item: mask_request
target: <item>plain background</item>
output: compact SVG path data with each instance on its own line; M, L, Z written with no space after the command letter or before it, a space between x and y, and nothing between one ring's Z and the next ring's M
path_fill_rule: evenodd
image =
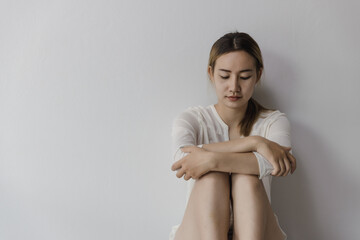
M167 239L172 226L181 222L185 206L185 181L177 178L171 170L171 126L173 118L188 106L216 104L216 96L207 78L206 71L209 51L213 42L226 33L234 30L248 32L261 46L265 63L265 73L261 87L256 90L256 98L265 106L278 109L286 113L291 123L293 150L299 165L293 176L273 179L272 204L282 226L291 240L310 239L318 240L359 239L359 171L358 142L360 109L359 82L360 53L359 1L312 1L308 0L244 1L168 1L48 0L19 1L1 0L0 6L0 240L28 239L35 240L109 239Z

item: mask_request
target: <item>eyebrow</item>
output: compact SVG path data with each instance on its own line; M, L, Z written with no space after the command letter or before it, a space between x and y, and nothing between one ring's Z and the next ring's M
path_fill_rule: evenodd
M254 70L250 69L244 69L246 70L241 70L240 73L246 72L250 72ZM223 69L219 69L219 71L232 72L229 70Z

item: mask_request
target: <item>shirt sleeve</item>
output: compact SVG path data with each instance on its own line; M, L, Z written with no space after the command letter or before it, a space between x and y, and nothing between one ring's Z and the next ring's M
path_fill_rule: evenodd
M267 126L266 137L265 135L266 138L283 146L291 147L290 134L290 124L285 114L281 114ZM266 176L270 175L274 168L270 162L260 154L256 152L253 152L255 155L258 161L260 174L259 175L259 179L261 179ZM291 149L289 153L292 153Z
M202 144L198 144L197 142L200 129L197 112L191 111L188 109L182 113L175 118L172 125L172 154L173 162L175 162L189 154L181 151L181 147L186 146L192 145L202 147Z

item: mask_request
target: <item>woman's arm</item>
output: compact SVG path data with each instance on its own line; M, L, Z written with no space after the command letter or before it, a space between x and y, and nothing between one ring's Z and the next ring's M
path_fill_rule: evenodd
M202 148L192 145L182 147L180 152L183 154L180 159L173 164L172 169L173 171L177 170L178 171L176 175L180 179L183 175L185 180L189 180L190 178L197 179L208 172L213 171L228 172L257 175L261 179L265 176L270 174L275 168L261 155L255 151L253 152L220 152L219 150L222 146L222 150L226 151L226 145L231 147L231 143L239 143L240 141L234 140L230 141L211 144L213 146L221 146L216 149L219 152L209 151L204 148L204 143ZM233 148L233 150L241 150L245 151L254 148L254 150L259 150L269 156L275 161L278 161L287 156L289 149L269 140L264 138L256 145L256 141L253 143L242 142L245 143L239 148ZM249 142L253 141L257 137L249 137ZM255 147L251 145L255 143Z
M258 175L260 179L264 176L269 174L273 169L272 165L261 155L256 152L260 146L263 150L270 141L260 136L250 136L247 137L221 142L206 144L202 144L202 149L213 153L209 162L211 167L209 171L232 172L237 173ZM199 146L189 146L182 149L182 153L199 151ZM283 150L279 145L279 149L274 149L274 152ZM204 169L208 169L206 166Z
M259 179L260 179L267 175L280 176L286 176L290 173L294 172L296 168L296 160L291 151L290 134L290 124L287 118L284 114L278 114L274 120L267 125L266 138L259 136L253 136L236 139L219 143L204 144L203 147L205 150L217 152L253 152L257 158L260 171Z
M214 152L213 155L214 166L212 170L213 171L228 172L244 174L259 175L259 167L258 162L255 155L254 154L249 152L247 153L225 152Z
M222 142L207 144L203 144L202 148L208 151L219 153L250 153L252 152L255 156L255 160L257 160L257 164L252 164L251 168L256 165L260 169L257 171L260 179L267 175L273 174L279 176L285 176L287 175L286 171L282 171L280 170L286 166L281 167L279 161L283 161L284 158L288 158L290 162L294 162L293 157L289 151L288 142L281 140L285 137L278 138L275 134L270 134L270 137L272 137L272 141L263 137L259 136L251 136ZM197 147L193 146L188 146L182 149L189 152L196 151ZM295 170L294 168L295 164L292 164L291 174ZM275 131L272 133L279 133L276 128L274 123ZM279 143L286 145L282 146L277 143ZM250 159L254 159L252 155ZM219 157L222 159L224 157ZM290 167L287 169L290 170ZM247 163L243 163L243 165Z
M212 159L214 168L210 171L231 172L245 174L251 174L258 175L260 180L267 175L272 174L276 176L286 176L289 172L293 173L296 168L296 160L289 151L292 148L281 146L275 142L265 139L264 141L255 146L254 152L243 153L231 152L213 152ZM264 159L263 155L268 157ZM261 156L258 152L262 152Z
M241 138L237 139L234 139L227 141L215 143L205 144L203 144L202 148L208 151L217 152L242 152L240 153L256 151L257 146L261 143L264 142L264 138L260 136L250 136L248 137Z
M248 153L210 152L205 150L201 148L193 147L185 147L181 149L181 150L189 154L173 164L171 169L174 171L177 170L176 176L179 178L184 177L185 180L189 180L190 178L197 179L203 175L211 171L230 172L238 173L247 174L259 175L259 167L254 154L252 153Z

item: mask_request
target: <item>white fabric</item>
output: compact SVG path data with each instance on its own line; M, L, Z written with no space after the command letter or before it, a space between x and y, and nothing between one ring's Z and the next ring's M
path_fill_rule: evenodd
M225 122L223 121L212 104L206 107L200 106L188 108L174 119L172 127L172 156L174 163L189 154L181 151L180 147L184 146L193 145L200 147L204 144L219 142L229 141L228 131L229 129ZM290 124L285 114L277 110L265 113L261 113L259 118L253 126L250 136L259 135L277 143L283 146L291 146L290 139ZM272 165L260 154L254 151L259 167L259 177L263 182L266 192L268 198L271 204L271 184L272 176L270 175L273 169ZM186 205L188 202L195 180L191 179L187 181ZM170 240L174 239L176 231L179 225L177 225L172 228L170 235ZM231 216L231 221L233 220L233 216ZM283 232L285 237L287 235Z

